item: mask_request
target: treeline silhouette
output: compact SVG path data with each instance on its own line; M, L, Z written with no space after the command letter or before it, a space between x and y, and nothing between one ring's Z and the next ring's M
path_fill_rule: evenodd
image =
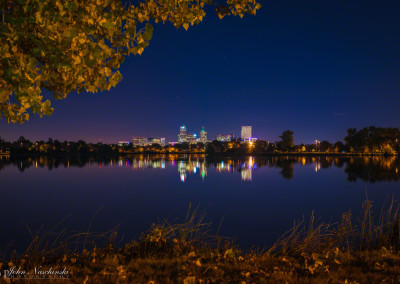
M110 155L132 153L205 153L205 146L203 143L191 144L186 143L178 144L173 146L169 145L164 147L158 144L154 144L150 145L137 147L131 144L126 145L99 143L88 143L82 140L76 141L61 141L50 138L46 141L39 141L33 142L22 136L17 140L11 143L0 138L0 153L21 154L38 154L52 155L65 154L75 154L95 156L96 155Z
M344 139L348 148L350 152L373 153L383 153L392 154L399 153L400 132L398 128L384 128L371 126L358 130L354 128L347 129L347 135Z
M19 139L13 142L8 142L0 138L0 151L4 153L4 152L8 152L12 154L55 154L59 153L74 154L87 154L91 153L96 154L109 154L118 153L118 149L108 144L99 143L95 144L86 142L82 140L76 142L72 141L66 141L62 142L58 140L54 140L50 138L46 141L40 141L32 142L22 136Z

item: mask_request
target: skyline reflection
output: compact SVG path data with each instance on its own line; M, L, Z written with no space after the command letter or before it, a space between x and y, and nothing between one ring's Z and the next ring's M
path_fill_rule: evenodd
M46 167L50 170L56 169L63 166L64 168L75 167L97 166L100 168L110 166L129 168L133 170L146 170L144 169L164 170L170 167L177 167L178 174L180 182L185 182L191 176L199 175L203 181L207 178L208 172L211 170L221 174L229 173L234 174L240 173L242 181L251 182L254 177L254 172L258 169L263 167L276 168L280 169L279 174L285 179L289 180L294 177L295 167L308 167L316 173L331 167L342 168L347 175L348 181L355 181L359 179L371 183L383 181L400 181L400 175L399 170L400 162L398 157L346 157L324 156L274 156L233 158L213 157L205 157L205 155L130 155L132 156L100 157L66 156L62 157L41 156L35 157L22 157L0 156L0 171L4 168L10 166L15 166L22 172L32 167L37 168L42 168Z

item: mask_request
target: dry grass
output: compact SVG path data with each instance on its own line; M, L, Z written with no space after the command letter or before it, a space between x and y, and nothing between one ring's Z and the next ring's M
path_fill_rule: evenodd
M100 248L89 245L87 240L92 237L86 233L78 237L84 240L83 251L68 251L67 241L61 246L55 245L62 235L55 237L53 250L38 240L31 245L23 257L12 258L10 263L3 263L3 269L13 265L27 268L36 265L58 268L67 267L71 272L71 281L78 283L216 283L378 283L384 282L395 283L400 282L399 229L399 202L393 199L376 216L373 211L373 203L367 198L363 203L361 216L354 222L351 212L344 213L340 222L329 224L316 224L313 213L308 222L304 220L295 223L292 229L287 232L270 248L262 251L243 252L233 246L231 240L209 235L210 224L205 222L204 214L200 214L197 208L189 207L188 214L182 224L174 224L164 221L154 226L138 240L128 243L122 248L117 248L111 243L116 234L108 232L111 239L106 245Z

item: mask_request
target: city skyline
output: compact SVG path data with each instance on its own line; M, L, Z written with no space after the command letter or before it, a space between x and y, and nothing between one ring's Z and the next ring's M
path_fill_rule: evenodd
M2 218L0 277L9 282L28 279L70 280L74 283L98 282L161 283L331 283L395 282L399 280L400 154L400 0L331 1L311 0L300 1L216 0L179 1L165 0L119 1L114 0L56 1L0 0L2 19L0 26L0 169L2 184L0 213Z
M228 134L225 132L220 133L210 138L205 130L205 126L202 126L198 136L194 131L193 133L187 132L186 124L179 127L178 139L174 140L175 139L170 140L164 137L157 135L153 135L152 137L138 136L130 136L130 138L116 139L118 138L113 139L109 142L100 139L97 141L89 141L79 138L75 140L69 139L59 139L55 137L48 137L45 139L30 139L29 137L19 136L13 140L4 140L10 142L17 141L17 139L22 138L35 142L51 140L58 140L59 142L68 141L72 142L83 141L92 144L102 143L122 146L123 144L137 146L148 146L154 144L158 144L161 146L173 145L185 142L191 144L195 144L200 142L204 143L213 141L228 142L234 138L244 142L253 142L259 140L274 144L280 143L278 142L282 140L281 135L277 140L272 140L267 137L263 138L255 137L252 133L253 126L248 125L246 126L240 126L240 135L236 135L233 133ZM320 138L307 142L295 142L294 145L320 145L321 141L332 143L346 143L344 139L330 141L324 138ZM373 128L378 128L375 126L370 126ZM0 139L4 139L1 135ZM344 131L344 137L346 134Z

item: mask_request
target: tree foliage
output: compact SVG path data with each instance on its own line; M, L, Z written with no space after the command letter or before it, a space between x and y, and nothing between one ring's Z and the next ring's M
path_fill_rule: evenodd
M321 152L332 152L333 150L333 145L329 142L325 140L323 140L320 144L319 148Z
M279 136L281 139L282 140L278 142L278 146L280 149L281 150L288 151L292 150L292 149L294 145L293 131L287 130L286 130Z
M217 15L222 19L226 14L243 17L245 13L254 15L261 5L254 0L226 0L221 4L211 0L143 0L125 4L120 0L1 0L0 5L1 18L0 29L0 117L6 117L8 121L21 123L29 119L29 112L40 115L50 115L53 111L50 100L45 98L42 91L47 90L57 99L66 98L69 93L85 91L91 93L107 90L117 85L123 77L118 70L127 55L140 55L149 44L153 34L153 23L171 23L177 28L182 27L187 30L190 26L201 23L206 14L205 10L207 6L216 8Z
M397 128L386 128L370 126L358 130L354 128L347 129L347 135L344 139L346 143L350 150L354 152L373 153L384 153L391 154L399 150L400 134L400 130Z

